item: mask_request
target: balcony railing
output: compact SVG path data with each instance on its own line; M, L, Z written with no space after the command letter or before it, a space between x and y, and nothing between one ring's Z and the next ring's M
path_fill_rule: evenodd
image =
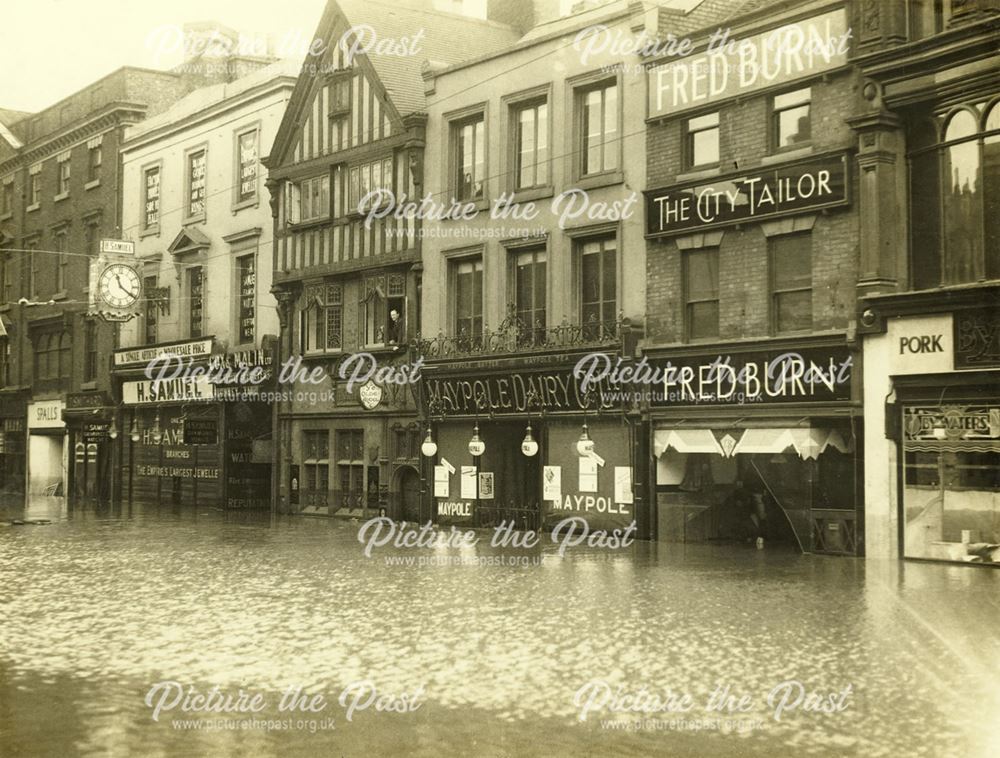
M615 321L599 321L593 318L581 324L573 324L564 319L558 326L548 327L537 321L532 324L526 324L510 309L507 317L496 330L490 330L486 326L481 333L468 333L464 330L452 336L439 333L437 337L422 339L418 336L416 340L417 353L428 359L499 355L503 354L575 349L579 348L617 346L621 345L627 325L621 314Z

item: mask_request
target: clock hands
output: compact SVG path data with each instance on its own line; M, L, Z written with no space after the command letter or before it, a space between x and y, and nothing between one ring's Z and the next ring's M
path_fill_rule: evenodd
M122 283L120 276L116 273L114 275L118 285L119 289L125 294L130 297L138 297L138 293L126 288Z

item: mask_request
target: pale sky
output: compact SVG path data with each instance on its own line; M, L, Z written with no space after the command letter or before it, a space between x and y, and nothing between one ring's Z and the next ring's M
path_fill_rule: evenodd
M166 70L181 62L182 51L175 41L184 22L218 21L237 31L260 35L271 34L274 43L290 53L285 57L303 59L325 6L325 0L0 0L0 108L38 112L125 64Z

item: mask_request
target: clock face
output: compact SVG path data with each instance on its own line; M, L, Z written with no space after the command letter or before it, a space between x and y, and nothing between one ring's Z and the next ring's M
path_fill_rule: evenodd
M108 265L100 275L98 285L101 298L111 307L122 309L130 307L138 301L141 293L141 282L138 272L131 266L121 263Z

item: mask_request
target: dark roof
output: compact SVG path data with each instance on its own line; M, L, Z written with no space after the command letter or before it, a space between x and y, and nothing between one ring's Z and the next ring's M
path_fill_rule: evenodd
M416 33L423 31L416 55L405 56L377 54L373 49L367 55L400 115L423 110L425 106L424 85L421 72L425 63L450 65L481 56L514 44L521 37L515 29L502 24L426 9L413 0L400 0L390 3L367 0L339 0L338 4L351 26L367 24L374 29L379 39L412 40Z

